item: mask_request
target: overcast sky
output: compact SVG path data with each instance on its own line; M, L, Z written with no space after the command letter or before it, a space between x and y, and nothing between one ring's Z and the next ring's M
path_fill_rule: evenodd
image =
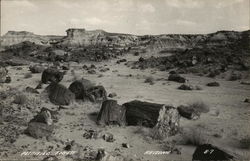
M59 35L66 35L65 30L69 28L84 28L88 30L101 29L110 32L114 32L136 34L159 34L182 33L209 33L221 30L235 30L240 31L249 29L250 14L249 7L249 0L1 0L1 35L5 34L9 30L23 31L24 30L44 35L48 34Z

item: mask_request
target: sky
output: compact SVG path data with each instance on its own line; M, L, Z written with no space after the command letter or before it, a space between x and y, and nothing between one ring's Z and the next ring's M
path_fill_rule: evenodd
M28 31L42 35L65 35L68 28L84 28L88 30L102 29L108 32L124 33L140 35L153 34L203 34L215 32L219 30L234 30L238 31L249 30L250 12L249 10L250 0L1 0L1 36L8 31Z

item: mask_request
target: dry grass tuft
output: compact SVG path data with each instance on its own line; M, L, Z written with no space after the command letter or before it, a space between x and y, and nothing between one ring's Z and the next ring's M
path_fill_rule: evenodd
M245 138L241 139L239 143L240 143L240 148L245 149L250 149L250 136L246 136Z
M32 74L30 73L26 73L24 76L25 79L31 78L32 76Z
M27 96L23 94L19 94L14 97L14 101L13 102L20 105L26 104L28 101L27 97L25 97Z
M204 144L206 144L210 142L209 138L203 133L200 131L202 130L192 129L191 128L190 132L189 132L185 134L183 134L183 141L185 145L191 145L198 146Z
M206 113L210 111L210 107L202 101L197 101L192 103L191 104L190 102L189 107L193 109L197 112L202 113Z

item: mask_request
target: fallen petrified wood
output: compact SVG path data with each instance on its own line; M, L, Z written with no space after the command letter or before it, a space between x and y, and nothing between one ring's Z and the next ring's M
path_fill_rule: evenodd
M89 88L86 93L86 98L87 98L92 102L96 102L100 101L101 102L107 100L107 93L104 87L102 86L94 86L90 88Z
M77 80L70 84L69 89L69 90L75 94L76 99L84 99L86 95L87 90L95 85L89 80L85 79L79 79L81 80Z
M47 137L51 136L54 130L54 125L48 125L44 123L36 122L31 122L28 124L28 128L26 129L26 133L35 138L38 139L38 138Z
M210 144L205 144L198 146L195 151L193 155L192 161L228 161L233 159L234 157L226 152Z
M122 126L126 124L126 120L125 111L126 111L124 106L118 105L116 100L107 100L102 103L102 106L97 118L97 124L100 125L111 125L116 124Z
M133 100L135 101L128 102L122 105L126 107L126 120L128 125L140 125L152 128L154 127L158 133L162 136L169 136L173 135L177 133L179 128L179 124L180 116L176 108L169 106L161 104L152 103L139 101L137 100Z
M64 86L60 84L52 82L46 89L48 93L49 98L51 102L57 105L68 105L73 101L75 97L74 93L73 93L68 89Z
M47 68L49 69L44 70L42 74L41 81L43 83L47 84L49 82L54 82L58 83L59 82L63 79L65 72L60 72L58 69L54 68Z

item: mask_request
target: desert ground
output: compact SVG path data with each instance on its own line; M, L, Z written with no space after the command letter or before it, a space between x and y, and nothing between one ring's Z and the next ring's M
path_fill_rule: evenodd
M76 79L84 78L93 82L98 85L103 85L109 94L114 92L118 95L113 98L120 104L137 99L144 101L171 105L175 107L201 101L210 107L210 111L201 115L198 120L191 120L181 117L180 121L181 133L167 138L159 139L152 138L152 129L141 126L128 126L124 127L114 126L99 127L96 123L96 114L100 111L101 104L89 102L75 101L63 109L58 111L58 121L54 123L57 128L51 138L36 139L23 133L27 126L28 121L43 107L53 110L58 110L58 105L51 104L43 92L46 86L38 90L39 94L25 92L26 87L30 87L35 88L41 79L41 73L33 74L27 78L23 77L29 72L29 65L19 66L11 66L7 67L9 75L12 79L11 83L7 84L1 84L1 93L5 93L9 96L0 102L8 103L12 113L8 115L9 119L1 124L1 154L0 158L7 158L12 159L17 158L22 160L29 159L35 159L42 160L46 156L20 156L23 151L49 151L53 152L60 151L64 151L65 146L73 140L72 151L77 151L76 154L66 156L57 154L56 158L64 160L82 160L93 151L103 148L109 153L117 153L124 157L135 160L160 160L165 161L176 160L191 161L196 145L186 143L188 137L194 137L208 143L210 143L237 156L242 160L248 160L250 157L249 149L242 149L240 146L240 139L249 137L250 131L249 125L250 115L249 103L245 103L244 99L249 98L250 94L250 86L240 83L244 80L236 81L229 81L222 78L210 78L202 76L196 76L192 74L183 74L190 84L199 86L202 90L178 90L179 83L167 80L169 73L166 71L161 71L154 69L147 69L143 70L128 68L124 63L116 64L117 59L113 59L97 63L90 62L82 63L69 62L70 68L60 83L67 87ZM83 134L90 129L97 131L99 135L107 133L113 134L115 141L111 142L107 142L101 138L84 139ZM147 151L169 151L168 147L173 144L180 152L180 154L149 155L144 153ZM27 96L29 103L23 105L13 104L13 96L17 93L21 93ZM83 64L89 66L92 64L96 66L97 74L89 74L86 70L82 69ZM128 54L119 58L124 58L128 61L137 60L141 55ZM14 132L18 133L13 143L8 143L3 140L10 139ZM220 87L209 87L205 84L216 81L220 83ZM154 84L145 83L145 78L150 76L154 78ZM99 69L106 66L110 69L105 72L100 72ZM126 148L121 145L126 142L130 147ZM150 57L151 50L147 53ZM245 80L249 78L247 74Z

